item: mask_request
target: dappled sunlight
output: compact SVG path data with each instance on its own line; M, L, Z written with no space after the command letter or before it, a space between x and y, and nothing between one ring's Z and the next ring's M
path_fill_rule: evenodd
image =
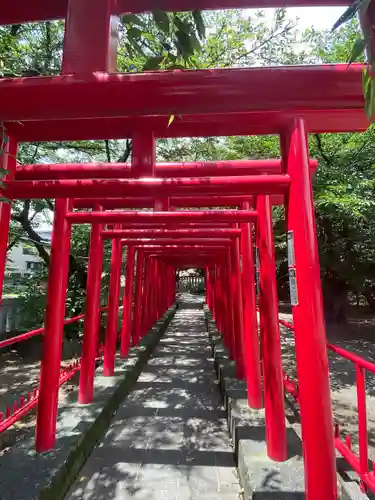
M339 424L342 434L351 436L354 451L358 451L358 421L356 375L356 368L354 363L328 350L332 403L335 422ZM357 318L351 318L347 325L335 326L327 325L327 340L370 361L375 361L375 348L374 319L369 317L367 321L361 321ZM369 458L375 462L375 375L367 371L366 382L366 393L368 430ZM285 372L294 379L297 379L296 372L294 333L289 329L280 325L283 366ZM292 323L292 315L282 313L279 317Z
M222 407L211 356L211 351L205 326L202 299L183 294L176 315L129 396L119 409L103 441L94 451L81 473L68 498L75 499L108 499L118 497L136 499L186 498L193 499L204 498L217 499L225 498L238 499L240 494L233 452L229 439L225 412Z

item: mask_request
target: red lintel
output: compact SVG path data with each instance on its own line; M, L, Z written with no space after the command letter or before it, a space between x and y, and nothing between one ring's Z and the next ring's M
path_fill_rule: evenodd
M171 224L194 223L202 224L207 223L220 223L249 222L255 221L258 214L254 211L232 210L212 210L210 211L200 211L150 212L144 211L114 212L73 212L67 214L67 219L74 224L84 224L101 223L105 224L116 223L124 223L122 224L136 223L140 224L145 223Z
M148 12L153 10L182 11L216 9L253 8L282 7L311 6L334 6L347 5L351 2L348 0L135 0L131 2L128 0L117 0L114 4L113 14L119 14L129 12L135 13ZM9 24L20 24L28 22L61 19L65 18L67 12L68 0L2 0L0 12L0 25Z
M151 238L153 239L145 238L127 238L121 240L122 244L126 245L139 246L143 246L146 248L155 247L172 246L176 247L181 246L192 246L203 245L208 247L215 246L229 246L233 241L229 238L196 238L186 238L182 239L172 238L167 239Z
M165 115L165 129L168 129L168 119L171 115L180 116L174 122L184 121L184 116L202 114L263 112L270 112L293 115L312 110L330 112L337 110L363 111L364 103L362 84L362 65L352 65L294 66L259 68L151 72L138 74L118 74L96 73L90 78L83 80L72 75L64 76L10 79L0 79L0 121L52 120L132 116Z
M106 239L117 238L158 238L158 240L163 239L178 238L182 239L194 237L205 238L239 237L241 234L241 229L231 228L219 228L217 229L144 229L138 230L134 229L130 230L108 230L101 233L102 238Z
M290 179L288 175L269 174L265 175L213 177L175 178L109 179L102 179L26 181L4 181L5 189L4 193L8 198L15 199L66 198L105 197L110 198L124 196L144 197L185 196L195 197L201 195L240 195L267 194L281 194L287 192L290 184Z
M252 206L254 197L246 195L238 196L224 195L218 196L208 195L210 196L180 197L170 197L170 206L177 208L191 208L214 207L239 207L244 201L248 201ZM124 197L120 198L76 198L74 201L74 207L78 209L87 208L93 208L98 205L102 206L105 209L110 210L132 208L153 208L155 202L154 198L138 197L140 198L130 197ZM284 203L284 195L273 194L271 200L273 205L280 205Z
M158 163L155 165L156 171L156 177L195 177L235 175L246 175L266 173L278 174L282 172L280 157L275 159L259 160L204 161L175 163ZM131 163L74 163L72 164L39 164L27 165L17 168L15 180L37 180L60 179L132 178ZM311 166L315 170L317 166L317 160L311 160Z
M325 133L330 132L337 133L353 131L358 132L366 130L369 126L363 107L356 109L332 110L299 110L293 113L289 111L275 111L226 114L196 115L186 115L179 119L175 119L171 126L167 127L169 118L164 116L106 118L67 120L48 120L44 121L4 122L5 128L21 142L63 141L82 140L98 140L131 138L134 131L150 129L154 131L156 137L164 138L171 137L201 137L259 135L266 134L279 134L289 122L292 116L296 115L306 121L309 133Z

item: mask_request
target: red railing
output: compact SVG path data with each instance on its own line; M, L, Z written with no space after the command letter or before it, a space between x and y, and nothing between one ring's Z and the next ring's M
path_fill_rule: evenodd
M37 388L32 389L34 390L28 392L26 397L22 396L11 405L7 406L5 412L0 412L0 434L4 432L37 406L39 398L39 392ZM59 386L61 386L72 378L81 368L81 360L77 359L67 367L61 370L59 381ZM27 340L44 332L44 327L39 328L0 342L0 348L3 348L12 344ZM84 313L75 317L65 319L64 324L65 325L71 324L84 318ZM97 360L101 359L103 351L103 347L101 346L98 352ZM99 310L101 313L107 310L107 306Z
M8 346L14 344L27 340L35 336L40 335L44 333L44 327L40 327L42 328L35 329L25 333L0 341L0 349ZM78 321L84 318L84 314L82 314L72 318L68 318L64 320L64 325L68 325ZM106 306L98 310L101 312L107 311L108 307Z
M356 368L357 405L358 413L358 442L359 454L355 453L352 448L351 438L349 434L343 440L340 434L340 429L339 424L335 424L335 447L338 451L358 475L360 479L361 488L365 491L368 488L375 492L375 462L373 462L373 471L369 468L368 445L367 406L366 405L366 382L365 371L367 370L375 374L375 364L347 350L332 344L327 344L327 349L354 363ZM293 396L297 403L299 402L298 385L295 381L284 372L284 386L286 391ZM279 318L279 323L289 329L294 330L294 324Z

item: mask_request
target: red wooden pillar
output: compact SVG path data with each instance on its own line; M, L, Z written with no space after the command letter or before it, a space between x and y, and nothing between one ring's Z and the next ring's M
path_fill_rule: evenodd
M216 307L217 309L216 296L216 281L215 266L213 265L210 271L212 288L212 316L214 321L216 322L217 320ZM191 282L192 281L193 277L190 277Z
M4 177L5 180L13 180L15 175L16 165L16 160L18 145L17 141L13 138L7 136L4 128L0 125L0 165L1 169L7 172ZM0 303L1 303L6 262L9 230L11 215L11 203L7 201L0 201ZM2 196L6 197L6 190L2 194Z
M250 223L241 224L242 281L244 312L244 332L245 354L245 364L249 407L255 408L262 408L262 388L260 362L260 355L258 329L256 307L256 299L254 277L254 268L252 226ZM250 210L250 206L249 202L245 202L241 205L243 210Z
M132 344L136 345L139 343L141 335L140 330L142 299L143 273L144 252L138 248L137 253L136 275L135 280L135 295L134 312L134 316L132 336Z
M165 311L168 306L169 297L168 296L169 287L168 278L168 265L163 263L162 268L162 272L160 282L160 287L162 299L161 307L159 317L163 315Z
M211 294L210 287L210 274L208 266L206 266L204 272L204 276L206 291L206 295L205 300L208 307L210 307L210 292Z
M154 210L157 211L169 211L170 207L170 199L168 198L163 198L161 199L156 199L154 205Z
M219 263L215 266L216 268L217 281L218 293L218 299L219 307L218 305L219 313L219 328L222 333L223 337L225 334L225 314L224 297L224 293L222 281L222 271L221 264Z
M231 360L236 360L236 345L237 339L236 334L234 314L234 294L232 280L232 269L230 252L229 248L225 256L226 273L227 283L227 300L229 305L228 310L228 319L229 333L228 337L229 343L228 348Z
M169 304L168 307L171 307L175 302L177 297L176 294L176 274L177 270L175 267L171 267L171 299Z
M220 296L220 308L222 312L221 324L220 325L220 330L225 346L228 346L228 324L227 320L228 316L228 309L226 289L225 274L225 270L223 266L222 261L218 266L218 273Z
M141 334L142 338L147 332L148 326L149 298L150 278L150 258L146 255L144 260L143 287L142 301L141 314Z
M135 133L132 138L132 164L131 168L132 172L132 176L139 178L142 177L153 177L155 173L156 151L156 144L154 135L152 131L146 131L142 130Z
M96 72L116 72L116 65L118 41L118 18L111 15L113 0L73 0L69 0L65 28L64 50L62 68L62 73L66 74L70 73L84 75Z
M133 176L138 178L145 177L153 177L155 174L156 152L156 143L153 131L141 130L137 130L132 139L132 164L131 168ZM137 250L136 280L133 331L132 337L133 339L133 345L139 343L141 336L145 333L144 328L145 326L144 315L148 313L143 308L143 299L147 297L147 286L145 291L144 280L147 280L147 272L145 268L148 264L143 251Z
M104 351L103 376L114 376L114 371L117 338L118 332L118 326L120 290L120 285L122 261L122 244L120 239L114 238L112 242L112 251L110 275L110 279L108 301L108 312Z
M164 287L164 293L166 298L163 309L162 314L164 314L168 307L169 307L172 295L171 276L171 266L167 265L166 264L165 274L166 272L166 277Z
M120 356L125 358L128 354L130 345L131 328L132 322L133 300L134 278L135 254L134 246L127 246L127 254L125 276L125 288L123 306L123 318L121 334L121 339Z
M276 269L272 225L272 208L270 197L265 195L258 195L257 200L258 224L258 240L260 267L260 294L259 301L261 321L260 325L262 349L262 364L264 391L266 426L267 449L269 457L278 461L286 460L287 454L283 376L281 358L280 333L278 319L278 303L276 281Z
M216 316L216 320L217 326L220 332L222 332L222 317L223 319L222 312L223 314L222 307L221 286L220 281L220 277L219 268L218 264L214 264L214 271L216 287L216 293L215 293L217 305L216 308L217 313Z
M205 269L205 278L206 296L205 298L207 306L211 309L211 290L210 275L210 271L208 265Z
M311 182L308 158L307 134L304 121L297 118L281 137L281 147L285 169L292 180L287 203L288 257L290 287L295 335L297 368L301 415L305 472L306 492L308 500L337 500L337 480L336 475L333 424L323 308L320 277L320 270Z
M39 398L36 427L36 448L38 452L50 450L54 446L55 440L58 400L60 369L62 350L64 323L66 294L67 290L71 228L64 215L71 210L72 205L70 199L56 199L52 237L45 317L45 325L39 389Z
M155 310L155 315L156 319L159 319L162 305L162 300L161 281L162 265L160 261L156 258L157 266L157 271L155 277L155 282L157 289L156 299Z
M102 224L93 224L91 229L87 281L83 337L79 391L79 402L82 404L92 403L94 392L95 359L97 355L98 336L100 321L100 295L102 268L103 252L103 242L101 238Z
M163 285L165 284L165 278L166 280L165 271L166 265L161 261L159 261L159 267L158 274L157 287L159 291L159 299L157 317L158 319L162 316L165 305L166 300L165 293L163 289Z
M175 288L176 288L175 284L176 280L175 275L175 268L171 266L169 266L169 272L168 276L169 280L169 287L168 300L164 314L169 307L171 307L175 300Z
M155 278L155 262L153 258L149 257L148 277L146 282L147 286L147 312L146 333L151 328L154 322L153 311L153 304L156 293L157 294Z
M159 317L161 317L164 313L167 307L168 307L168 303L170 298L168 294L170 291L170 283L168 283L168 271L169 267L168 264L164 263L162 265L162 272L160 277L159 286L161 293L162 299L160 313Z
M158 262L156 258L152 258L153 264L153 281L155 288L155 293L152 293L152 323L153 325L158 318L158 312L157 314L158 307L158 303L160 294L160 290L158 284L158 274L159 266Z
M161 275L162 271L162 266L161 262L157 259L156 258L157 266L157 270L155 276L155 282L157 290L156 298L155 315L155 319L159 319L160 312L161 308L162 300L161 281L162 279Z
M159 275L158 277L159 269L159 264L156 258L152 258L153 269L152 274L152 283L153 285L151 289L152 310L151 327L158 319L158 305L160 294Z
M233 305L235 343L236 373L237 378L244 379L245 375L244 356L245 350L243 332L243 301L241 281L240 260L240 254L239 239L234 239L230 247L231 263L231 290Z
M165 269L165 279L163 283L163 294L165 297L164 306L162 311L162 315L164 314L168 307L169 307L172 293L171 288L171 266L166 264Z

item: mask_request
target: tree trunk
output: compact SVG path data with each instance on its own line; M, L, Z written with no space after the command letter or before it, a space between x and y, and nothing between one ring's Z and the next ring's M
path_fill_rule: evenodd
M341 324L347 322L348 296L348 288L345 281L334 277L325 277L322 281L323 294L325 317L327 322Z
M368 303L369 307L371 311L375 311L375 291L372 286L367 288L365 288L362 292Z

